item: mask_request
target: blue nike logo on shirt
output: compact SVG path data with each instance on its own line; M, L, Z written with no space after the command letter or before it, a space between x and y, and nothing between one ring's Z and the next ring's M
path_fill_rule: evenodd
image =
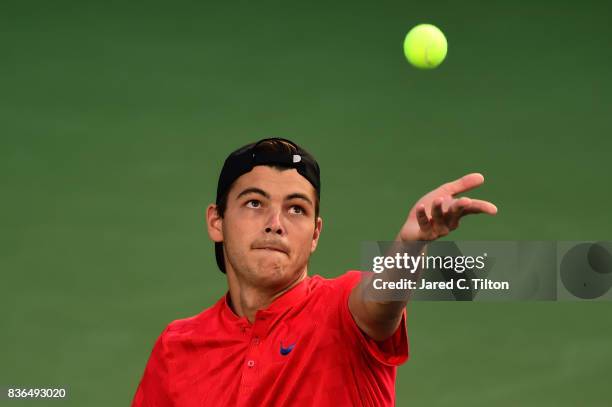
M280 348L280 354L283 355L287 355L292 351L295 346L295 343L290 345L287 347L283 347L282 343L281 341Z

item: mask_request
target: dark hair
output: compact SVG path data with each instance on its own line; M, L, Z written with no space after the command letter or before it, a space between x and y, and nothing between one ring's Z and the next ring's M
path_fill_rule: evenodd
M284 139L274 138L272 139L266 139L258 142L245 145L231 154L230 157L237 154L256 148L258 153L274 155L288 155L292 156L299 153L305 160L313 163L316 167L318 178L318 165L312 155L300 147L298 148L294 143ZM232 184L216 197L216 209L219 216L223 219L227 206L228 195L233 186L233 181ZM223 252L223 242L215 242L215 253L217 265L222 272L226 273ZM317 184L314 204L315 208L315 214L314 221L316 222L319 215L320 203L320 184ZM271 163L267 164L261 164L283 171L289 169L295 168L290 165L286 165L278 163Z

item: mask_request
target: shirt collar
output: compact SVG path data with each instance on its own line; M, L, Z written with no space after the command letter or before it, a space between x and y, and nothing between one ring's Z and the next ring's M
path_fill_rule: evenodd
M309 292L309 284L310 276L306 276L303 280L279 297L274 300L267 308L258 311L256 315L265 314L274 315L282 313L295 305L305 298ZM239 321L246 321L246 317L239 317L232 309L229 304L230 300L229 289L223 300L223 313L232 320Z

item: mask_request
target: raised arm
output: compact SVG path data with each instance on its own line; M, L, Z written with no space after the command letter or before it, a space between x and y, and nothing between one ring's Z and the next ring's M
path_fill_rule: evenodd
M490 202L466 197L456 196L473 189L484 183L484 177L479 173L472 173L442 185L420 198L412 208L405 222L401 228L395 240L401 242L431 241L447 235L458 227L461 218L467 215L484 213L494 216L497 212L497 207ZM399 300L389 301L380 301L368 300L367 290L372 290L372 280L374 274L363 280L353 289L349 298L349 308L355 321L362 331L374 340L383 341L393 334L399 325L405 307L409 297L409 291L405 291L405 296ZM394 270L375 275L379 279L383 273L383 280L392 281L398 278ZM424 244L414 248L419 251L424 248Z

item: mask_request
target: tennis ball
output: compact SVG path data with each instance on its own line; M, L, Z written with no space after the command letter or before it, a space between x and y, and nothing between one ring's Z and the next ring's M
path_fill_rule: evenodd
M447 41L444 35L436 26L429 24L421 24L412 28L406 35L403 46L405 55L407 59L413 66L423 69L431 69L437 67L445 59L447 52Z

